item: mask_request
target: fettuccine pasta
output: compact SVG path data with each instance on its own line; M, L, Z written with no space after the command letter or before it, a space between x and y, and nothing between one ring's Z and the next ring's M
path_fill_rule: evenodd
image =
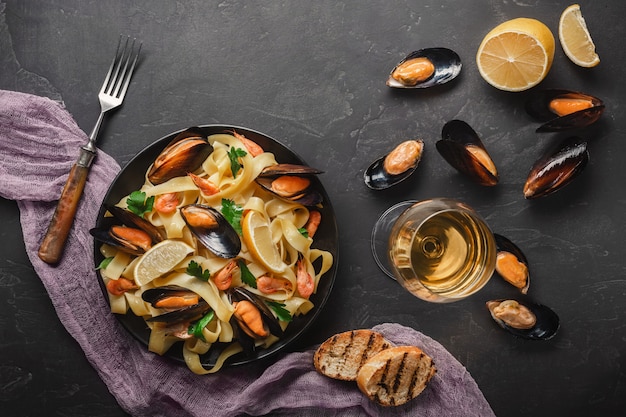
M314 248L313 235L319 222L319 210L277 196L254 181L265 168L278 164L273 154L252 148L244 136L234 133L208 136L212 151L192 174L176 176L154 185L150 180L149 170L139 191L146 202L154 200L153 206L142 214L143 218L163 232L164 240L147 248L143 254L132 254L109 242L102 244L101 252L106 259L100 271L108 290L112 312L119 314L131 313L144 318L150 330L149 350L162 355L175 343L182 342L184 361L196 375L217 372L229 357L247 349L242 339L251 333L256 347L267 347L279 340L276 334L256 330L248 305L232 296L233 292L244 290L264 301L283 330L287 328L292 317L308 313L314 306L310 300L324 274L332 268L333 258L330 252ZM181 208L192 204L212 207L223 213L227 205L241 216L230 220L241 239L241 251L233 258L224 258L216 255L201 243L181 214ZM201 356L220 343L220 354L213 367L207 370L201 363ZM188 318L180 312L187 306L192 311L200 304L204 309ZM128 210L131 195L121 199L115 206ZM158 291L165 293L157 304L149 295ZM277 254L273 260L264 254ZM165 271L158 269L172 263ZM154 259L169 259L160 263Z

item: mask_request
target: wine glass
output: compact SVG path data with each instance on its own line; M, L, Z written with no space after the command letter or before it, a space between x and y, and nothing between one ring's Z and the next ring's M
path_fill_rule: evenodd
M495 240L492 232L481 216L465 203L445 198L436 198L422 201L405 201L392 206L382 214L376 223L372 232L372 251L376 262L383 272L400 283L404 288L417 297L426 301L443 303L461 300L479 291L489 280L494 272L497 252Z

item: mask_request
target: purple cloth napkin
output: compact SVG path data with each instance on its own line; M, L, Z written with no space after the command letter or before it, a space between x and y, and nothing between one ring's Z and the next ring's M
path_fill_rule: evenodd
M494 416L490 406L467 370L439 343L412 329L395 324L382 324L373 328L395 343L419 346L435 360L438 372L422 395L403 406L391 408L378 407L359 392L356 383L332 380L315 372L312 359L316 345L305 351L278 355L270 366L258 364L223 369L216 375L197 376L181 364L151 353L124 330L110 311L100 289L93 262L93 241L88 231L95 223L98 210L107 189L120 167L109 155L99 152L91 171L63 259L56 268L46 264L37 257L38 246L46 230L67 175L78 154L78 148L88 140L68 112L60 104L48 99L20 93L0 91L0 196L18 201L26 250L52 301L61 322L81 346L86 356L124 410L135 416L237 416L241 415L356 416Z

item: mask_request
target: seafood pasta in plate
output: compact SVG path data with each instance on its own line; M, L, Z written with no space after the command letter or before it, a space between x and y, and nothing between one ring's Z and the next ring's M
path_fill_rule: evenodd
M277 141L261 133L241 127L222 125L204 125L172 133L150 145L130 161L113 182L104 200L95 227L90 231L95 239L95 261L100 273L102 287L113 312L127 330L146 345L150 351L184 362L196 374L214 373L224 366L239 365L264 358L288 346L314 321L328 298L336 275L338 233L333 209L319 178L320 171L306 165L303 160Z

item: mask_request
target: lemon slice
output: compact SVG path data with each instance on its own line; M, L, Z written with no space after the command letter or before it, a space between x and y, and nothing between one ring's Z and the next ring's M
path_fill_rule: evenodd
M268 221L258 212L254 210L250 210L244 217L242 221L242 236L243 240L251 254L258 262L270 271L277 273L282 273L288 266L283 262L279 253L273 242L270 227Z
M150 248L146 253L139 258L134 269L134 274L135 282L139 285L144 285L172 270L175 266L183 260L188 254L193 252L194 248L181 241L171 240L165 240Z
M542 81L548 73L552 64L555 48L555 42L553 34L545 24L535 19L525 18L517 18L505 22L492 29L483 39L477 51L476 60L480 75L491 85L504 91L517 92L529 89Z
M595 46L589 32L581 12L579 4L572 4L564 10L560 18L559 25L559 39L566 56L574 63L582 67L593 67L599 64L600 60L598 55L595 50Z

